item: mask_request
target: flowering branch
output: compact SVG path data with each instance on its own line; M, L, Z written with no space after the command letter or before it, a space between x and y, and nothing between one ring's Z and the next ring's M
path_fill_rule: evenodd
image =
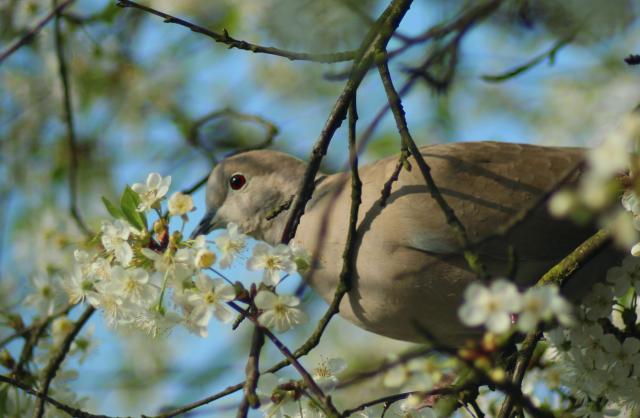
M603 249L606 245L610 243L611 237L610 232L603 230L599 230L598 232L585 241L546 273L536 284L537 287L552 284L562 287L570 277L574 273ZM525 373L538 342L542 335L541 329L539 327L528 333L519 351L516 363L511 379L512 383L520 387L524 378ZM501 408L498 418L508 418L513 408L513 397L509 394L507 394Z
M155 15L163 18L165 23L173 23L187 28L194 32L202 34L211 38L220 43L226 44L230 49L235 48L250 51L254 53L261 53L283 57L293 61L297 60L324 63L332 63L353 60L356 56L356 51L350 51L331 53L318 54L294 52L272 47L267 47L254 44L231 37L225 29L222 33L218 33L192 23L130 0L118 0L117 5L124 8L135 8Z
M246 317L258 327L259 327L264 334L276 347L285 357L301 376L304 382L312 393L317 397L326 410L330 417L337 418L339 414L332 402L330 396L326 396L323 391L318 385L313 378L286 346L267 328L263 327L259 323L256 318L233 302L227 303L235 310Z
M76 0L66 0L55 7L45 16L26 34L11 45L4 51L0 53L0 64L11 55L26 44L30 43L49 21L56 16Z

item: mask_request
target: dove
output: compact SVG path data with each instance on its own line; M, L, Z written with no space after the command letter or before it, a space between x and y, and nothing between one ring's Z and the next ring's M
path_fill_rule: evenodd
M402 169L385 202L380 192L397 165L398 155L358 167L363 187L355 240L355 265L350 290L340 303L340 315L361 328L391 338L416 342L425 341L425 330L442 344L459 346L482 331L464 326L457 316L467 285L479 279L464 258L462 245L437 204L431 196L413 156L408 159L409 169ZM552 147L486 141L439 144L421 147L420 152L429 166L437 187L466 230L470 243L492 277L508 277L522 288L533 284L550 268L596 231L592 228L553 218L540 202L561 183L573 183L579 177L585 150L580 148ZM244 233L274 245L280 243L292 201L298 192L306 169L306 162L285 153L269 150L255 150L234 155L224 160L212 170L206 186L207 212L194 234L207 233L234 221ZM292 241L312 253L311 269L302 276L327 303L332 300L341 272L348 228L351 198L349 177L347 173L317 174L313 192ZM578 293L588 289L593 277L602 277L615 256L605 251L594 258L571 279ZM515 222L516 217L530 211L522 222ZM517 256L515 266L510 251ZM508 228L505 234L495 233Z

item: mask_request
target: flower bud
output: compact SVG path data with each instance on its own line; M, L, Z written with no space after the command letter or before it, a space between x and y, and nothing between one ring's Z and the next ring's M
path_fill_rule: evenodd
M163 232L165 231L166 227L164 221L161 219L159 219L155 221L153 225L153 230L155 234L159 235Z

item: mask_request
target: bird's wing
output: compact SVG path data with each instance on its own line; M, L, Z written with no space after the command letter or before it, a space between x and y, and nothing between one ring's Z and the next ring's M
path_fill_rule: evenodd
M576 182L585 150L574 148L547 147L497 142L471 142L442 144L422 147L421 152L430 166L432 175L438 188L465 228L470 241L477 244L481 253L500 259L507 258L506 242L515 247L519 260L553 260L565 255L590 234L591 229L577 227L570 222L553 219L547 212L545 204L540 201L561 182ZM380 211L381 221L393 224L394 235L405 241L398 244L436 253L451 253L461 251L460 243L440 208L430 194L415 160L411 158L411 171L402 170L389 198L387 207ZM363 206L375 207L380 198L379 190L393 171L398 158L388 158L363 168L362 175L365 188ZM516 218L537 205L538 209L529 214L524 221L509 230L507 239L489 239L515 223Z

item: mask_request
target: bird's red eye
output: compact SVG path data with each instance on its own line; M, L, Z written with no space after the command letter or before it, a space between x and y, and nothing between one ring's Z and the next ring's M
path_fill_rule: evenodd
M229 182L230 187L234 190L238 190L242 188L246 183L246 178L241 174L235 174L230 177Z

